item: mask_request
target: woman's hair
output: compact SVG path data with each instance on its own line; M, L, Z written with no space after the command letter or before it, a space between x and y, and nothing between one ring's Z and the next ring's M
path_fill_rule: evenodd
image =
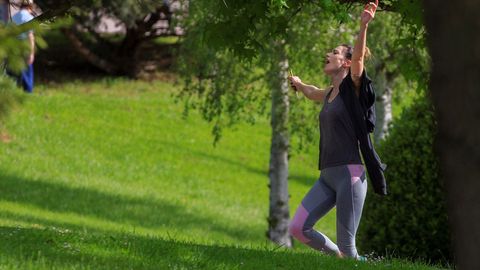
M353 47L347 44L342 44L341 46L345 47L347 50L345 54L346 58L350 60L352 59L353 51ZM369 48L367 47L365 47L365 50L364 59L367 60L371 57L371 53Z

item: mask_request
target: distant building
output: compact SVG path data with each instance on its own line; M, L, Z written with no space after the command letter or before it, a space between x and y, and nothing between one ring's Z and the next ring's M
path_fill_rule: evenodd
M181 6L181 1L169 0L162 0L163 7L162 8L162 17L152 28L157 30L157 32L166 34L169 33L172 35L184 35L184 30L180 27L175 27L171 30L171 34L169 28L171 22L171 18L174 13L185 8ZM118 19L112 16L104 15L96 26L94 31L101 33L119 33L124 34L126 31L125 25Z

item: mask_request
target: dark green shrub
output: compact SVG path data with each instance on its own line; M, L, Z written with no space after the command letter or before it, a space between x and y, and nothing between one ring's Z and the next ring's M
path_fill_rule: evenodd
M357 243L363 253L373 252L379 255L385 255L415 259L419 259L430 262L443 264L452 262L450 233L442 184L439 178L439 169L437 159L433 151L433 142L436 129L436 124L431 104L426 97L416 99L415 103L403 112L400 118L395 121L388 137L378 147L379 154L388 166L385 175L387 180L389 196L381 198L370 191L366 200L361 224L359 229Z

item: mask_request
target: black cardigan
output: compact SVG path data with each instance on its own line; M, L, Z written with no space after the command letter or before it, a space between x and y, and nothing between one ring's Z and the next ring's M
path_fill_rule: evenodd
M352 121L355 131L356 136L359 142L361 153L370 179L375 192L380 195L387 195L386 181L383 172L387 166L381 162L380 158L376 152L369 133L373 132L375 125L375 92L372 85L371 80L367 75L365 69L361 77L361 85L358 97L355 93L355 87L350 72L342 82L339 88L339 93L344 103Z

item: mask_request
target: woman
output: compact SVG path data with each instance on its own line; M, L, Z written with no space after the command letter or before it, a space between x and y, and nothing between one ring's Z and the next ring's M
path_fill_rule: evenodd
M361 17L360 32L353 49L347 45L340 45L326 55L324 71L331 78L333 86L325 90L321 90L314 86L305 84L296 76L289 76L290 83L295 90L300 91L309 99L324 103L320 116L320 158L319 167L321 174L319 179L303 199L290 225L289 231L295 238L315 249L342 257L350 257L362 260L366 259L358 255L355 243L355 237L361 216L367 189L366 174L359 151L360 147L370 176L381 182L373 181L375 192L386 195L386 188L382 172L385 168L374 151L368 135L370 130L365 121L368 109L364 101L369 99L367 91L372 91L369 79L364 71L364 59L367 55L366 38L368 24L374 17L378 3L367 3ZM336 205L337 210L337 236L338 246L323 234L313 229L314 224Z

